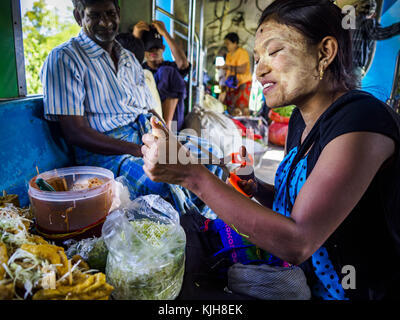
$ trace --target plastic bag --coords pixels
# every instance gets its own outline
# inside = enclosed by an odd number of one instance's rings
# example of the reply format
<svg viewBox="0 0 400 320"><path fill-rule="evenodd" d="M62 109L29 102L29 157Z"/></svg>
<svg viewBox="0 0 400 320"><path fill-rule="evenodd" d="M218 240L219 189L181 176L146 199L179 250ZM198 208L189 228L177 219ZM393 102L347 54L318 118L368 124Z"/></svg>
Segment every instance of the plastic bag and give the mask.
<svg viewBox="0 0 400 320"><path fill-rule="evenodd" d="M243 136L248 136L247 130L250 129L253 135L254 140L256 140L265 145L268 145L268 123L264 118L260 117L247 117L242 116L238 117L233 117L234 120L237 126L241 128Z"/></svg>
<svg viewBox="0 0 400 320"><path fill-rule="evenodd" d="M99 270L104 273L106 265L108 251L103 238L101 237L93 237L77 240L73 239L69 239L63 242L63 246L66 248L65 253L70 260L75 255L79 255L89 264L90 268ZM131 201L130 197L129 184L128 180L123 176L115 178L113 185L113 199L110 212L120 208L125 208Z"/></svg>
<svg viewBox="0 0 400 320"><path fill-rule="evenodd" d="M196 106L195 106L192 112L185 117L185 129L179 133L184 134L195 135L207 140L221 149L224 155L229 154L233 152L237 152L242 144L242 139L241 134L232 120L223 114L210 110Z"/></svg>
<svg viewBox="0 0 400 320"><path fill-rule="evenodd" d="M107 282L114 286L113 298L120 300L171 300L176 298L180 292L183 280L185 260L186 235L179 222L179 214L170 204L157 195L147 195L134 200L125 208L113 212L107 217L102 230L102 236L108 249L108 253L106 269Z"/></svg>
<svg viewBox="0 0 400 320"><path fill-rule="evenodd" d="M225 111L225 107L224 106L219 100L208 94L207 93L204 97L203 106L205 109L213 111L218 113L222 113Z"/></svg>
<svg viewBox="0 0 400 320"><path fill-rule="evenodd" d="M262 161L263 157L267 151L268 150L267 146L256 141L244 138L242 143L244 147L245 146L248 153L252 156L254 161L253 166L255 168L260 168Z"/></svg>

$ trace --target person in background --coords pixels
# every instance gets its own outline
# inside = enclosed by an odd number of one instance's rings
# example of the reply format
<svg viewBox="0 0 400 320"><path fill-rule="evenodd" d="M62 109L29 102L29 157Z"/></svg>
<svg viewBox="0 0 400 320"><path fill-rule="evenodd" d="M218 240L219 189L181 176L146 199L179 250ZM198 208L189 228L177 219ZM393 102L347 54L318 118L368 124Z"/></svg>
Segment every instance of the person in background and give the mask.
<svg viewBox="0 0 400 320"><path fill-rule="evenodd" d="M142 40L144 45L145 55L145 61L142 65L144 69L150 70L153 74L156 82L162 105L162 115L168 127L174 131L179 131L183 128L185 110L184 103L186 96L186 83L183 78L190 73L190 64L184 52L166 30L164 23L160 21L154 21L151 25L143 21L139 21L134 27L133 32L134 37ZM165 61L163 58L165 47L163 43L163 37L170 48L175 61ZM173 127L173 120L175 126Z"/></svg>
<svg viewBox="0 0 400 320"><path fill-rule="evenodd" d="M235 33L228 33L224 39L224 44L228 51L225 61L225 65L216 69L221 68L225 71L225 94L223 95L224 99L223 103L228 107L229 114L238 115L242 114L249 115L249 107L248 107L251 88L252 78L250 70L250 59L247 51L239 46L239 36ZM233 88L228 77L236 77L237 83Z"/></svg>
<svg viewBox="0 0 400 320"><path fill-rule="evenodd" d="M125 32L127 33L120 33L116 36L116 40L126 49L132 52L135 56L139 63L142 64L144 59L144 47L143 42L139 39L133 36L133 34L129 32Z"/></svg>
<svg viewBox="0 0 400 320"><path fill-rule="evenodd" d="M355 1L341 0L337 0L336 3L341 9L346 5L354 5L356 12L356 29L352 30L353 63L359 84L366 73L371 53L377 40L385 40L400 34L400 22L391 25L386 27L381 26L376 17L377 4L375 0L359 0Z"/></svg>
<svg viewBox="0 0 400 320"><path fill-rule="evenodd" d="M167 148L171 140L157 138L152 135L143 136L144 171L152 180L181 184L196 194L228 225L233 226L250 242L294 266L300 266L306 275L314 299L339 300L399 299L400 270L396 267L400 261L400 117L391 108L368 93L357 89L355 77L347 70L352 70L351 34L341 24L344 14L330 0L275 0L262 13L255 36L254 55L257 79L263 86L263 93L269 107L273 109L289 105L296 105L290 119L284 158L277 169L274 186L250 179L239 183L258 203L242 195L225 183L215 178L200 164L160 164L157 158L157 151ZM248 279L252 280L251 273L258 266L248 266ZM152 122L154 130L160 130L160 126ZM256 286L263 287L262 279Z"/></svg>
<svg viewBox="0 0 400 320"><path fill-rule="evenodd" d="M143 42L139 39L133 36L133 32L127 32L125 33L121 33L116 36L116 40L126 49L132 52L138 60L141 65L144 59L144 47ZM150 91L154 101L153 108L157 114L162 115L162 107L160 98L155 80L153 75L151 71L146 69L142 71L144 71L145 81Z"/></svg>

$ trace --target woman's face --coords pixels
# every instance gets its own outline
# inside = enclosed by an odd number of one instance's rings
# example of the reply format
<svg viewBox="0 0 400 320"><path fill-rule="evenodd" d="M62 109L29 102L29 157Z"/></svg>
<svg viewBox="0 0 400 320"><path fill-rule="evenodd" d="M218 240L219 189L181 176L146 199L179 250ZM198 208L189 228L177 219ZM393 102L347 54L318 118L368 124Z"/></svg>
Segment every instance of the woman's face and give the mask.
<svg viewBox="0 0 400 320"><path fill-rule="evenodd" d="M299 105L316 90L319 81L317 68L318 56L317 47L307 44L306 39L301 33L294 28L278 23L273 20L267 20L261 25L257 31L255 39L254 56L256 64L256 72L257 80L263 85L263 91L268 107L278 107L293 104Z"/></svg>
<svg viewBox="0 0 400 320"><path fill-rule="evenodd" d="M228 52L234 52L236 49L238 45L236 44L238 43L235 43L229 40L230 39L225 39L224 42L225 47L227 48Z"/></svg>

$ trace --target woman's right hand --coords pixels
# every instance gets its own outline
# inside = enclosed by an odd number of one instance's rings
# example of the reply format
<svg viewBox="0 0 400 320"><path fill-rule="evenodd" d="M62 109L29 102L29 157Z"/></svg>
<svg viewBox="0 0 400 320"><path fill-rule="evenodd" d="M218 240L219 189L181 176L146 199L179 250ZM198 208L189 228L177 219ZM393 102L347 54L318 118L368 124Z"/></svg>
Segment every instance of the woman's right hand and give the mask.
<svg viewBox="0 0 400 320"><path fill-rule="evenodd" d="M193 156L187 148L180 143L172 133L162 126L154 116L151 118L152 134L146 134L141 138L144 144L141 149L144 163L143 169L146 174L152 181L159 182L164 182L172 184L176 184L185 186L185 182L194 175L196 175L196 169L203 166L197 165L198 159Z"/></svg>

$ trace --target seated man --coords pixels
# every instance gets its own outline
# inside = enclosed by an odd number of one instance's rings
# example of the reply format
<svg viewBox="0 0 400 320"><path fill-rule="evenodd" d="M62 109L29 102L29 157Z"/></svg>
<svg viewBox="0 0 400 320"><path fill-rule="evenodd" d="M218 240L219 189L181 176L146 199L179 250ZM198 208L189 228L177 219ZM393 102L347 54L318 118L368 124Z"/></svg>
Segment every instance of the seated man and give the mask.
<svg viewBox="0 0 400 320"><path fill-rule="evenodd" d="M133 31L133 35L143 41L145 53L145 61L142 65L145 69L150 70L153 74L155 79L162 103L163 117L168 127L174 131L181 131L184 121L184 100L186 97L186 84L183 78L190 73L190 65L183 50L179 47L167 31L163 22L159 21L155 21L150 25L143 21L139 21L134 27ZM165 47L163 44L163 37L165 38L170 48L176 62L168 61L164 61L163 54ZM176 127L171 127L174 120Z"/></svg>
<svg viewBox="0 0 400 320"><path fill-rule="evenodd" d="M187 190L175 185L153 182L144 174L141 147L141 137L151 130L150 122L153 100L144 79L143 69L133 54L122 47L115 39L119 27L120 11L117 0L73 0L75 19L82 28L78 36L52 50L42 67L41 76L44 93L44 113L47 120L58 121L67 142L74 147L76 164L103 167L112 171L115 176L126 176L131 188L131 195L135 197L148 194L157 194L171 202L180 214L185 213L187 209L197 209L206 216L213 213L204 203ZM208 166L211 171L221 177L222 171L214 166ZM207 148L211 148L204 139L198 141Z"/></svg>

